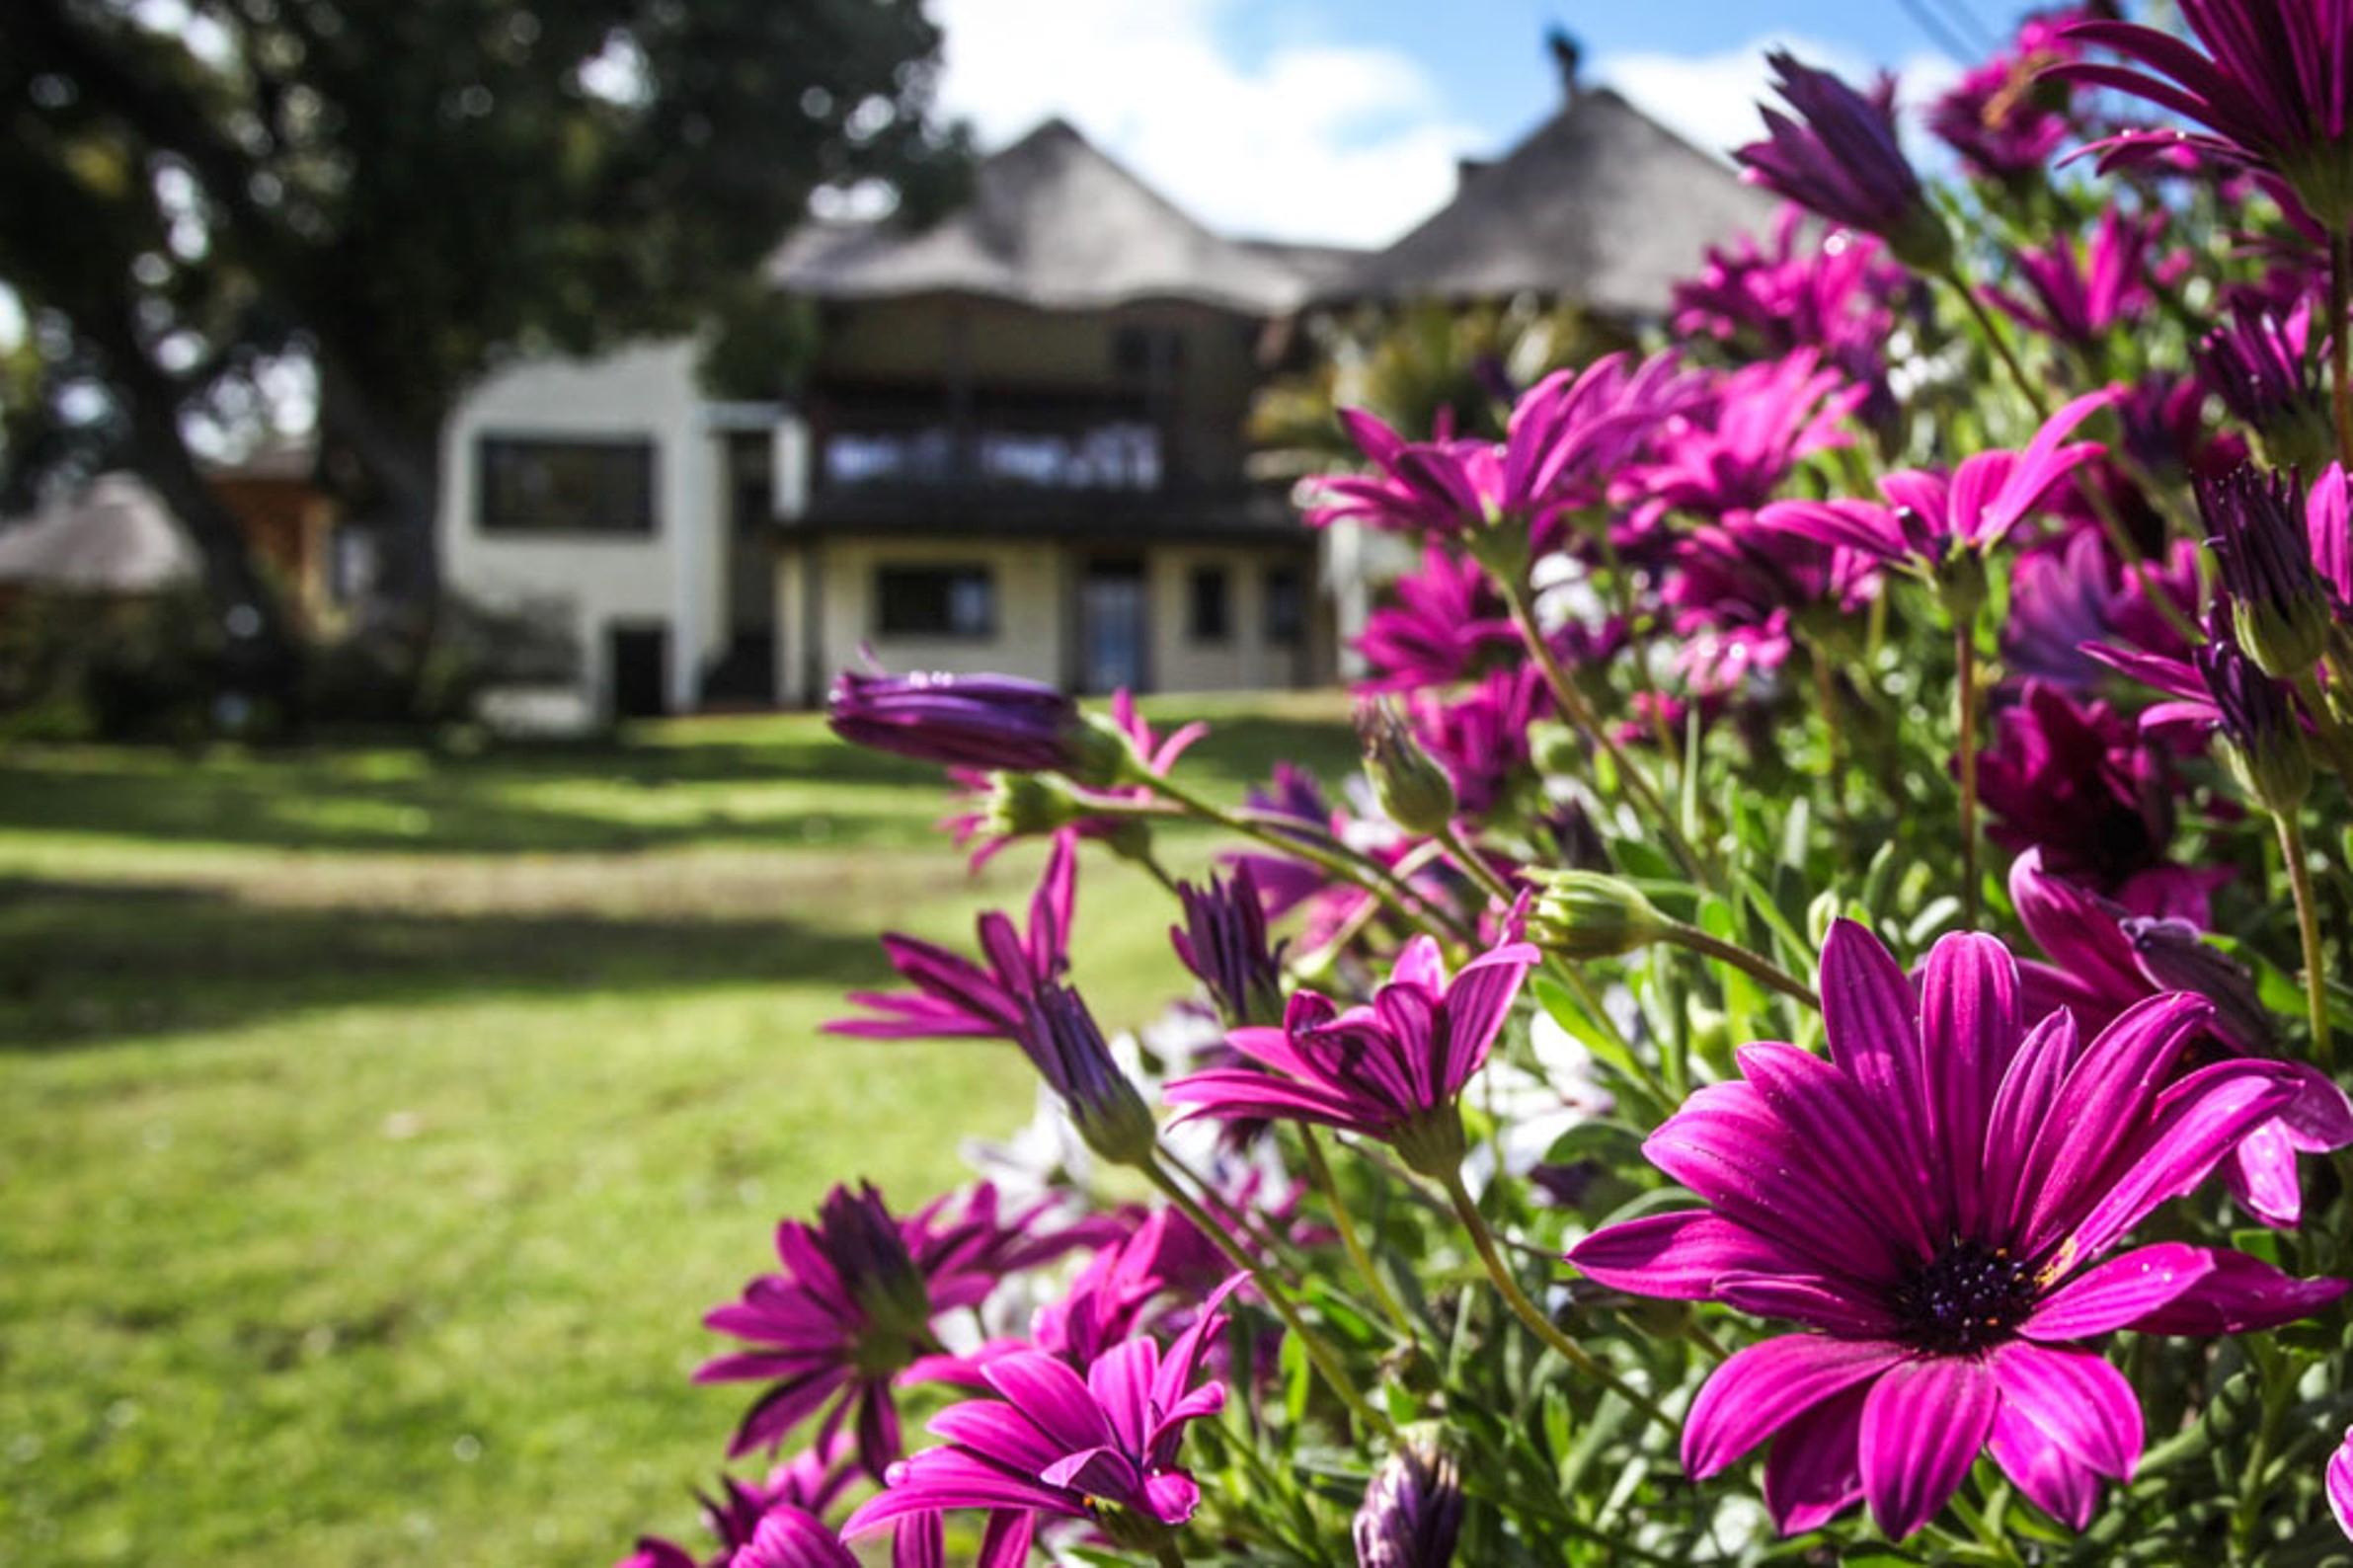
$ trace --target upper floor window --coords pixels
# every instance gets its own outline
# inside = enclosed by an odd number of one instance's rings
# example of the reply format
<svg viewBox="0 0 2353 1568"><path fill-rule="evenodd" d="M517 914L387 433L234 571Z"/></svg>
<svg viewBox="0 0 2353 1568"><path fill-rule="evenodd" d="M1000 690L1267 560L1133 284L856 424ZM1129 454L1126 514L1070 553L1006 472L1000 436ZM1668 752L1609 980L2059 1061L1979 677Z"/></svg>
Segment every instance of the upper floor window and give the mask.
<svg viewBox="0 0 2353 1568"><path fill-rule="evenodd" d="M932 566L879 567L876 577L876 627L882 637L935 637L984 639L995 635L996 601L994 576L987 567L975 565Z"/></svg>
<svg viewBox="0 0 2353 1568"><path fill-rule="evenodd" d="M961 444L945 426L900 431L840 431L824 442L823 477L828 487L983 485L1055 489L1151 491L1162 480L1159 431L1146 424L1116 423L1069 431L978 428Z"/></svg>
<svg viewBox="0 0 2353 1568"><path fill-rule="evenodd" d="M479 527L485 532L650 534L656 531L655 451L653 440L641 437L520 437L484 435L477 445L477 499Z"/></svg>
<svg viewBox="0 0 2353 1568"><path fill-rule="evenodd" d="M1188 625L1191 640L1197 643L1224 643L1230 636L1230 598L1228 575L1223 567L1209 566L1194 569L1190 577Z"/></svg>

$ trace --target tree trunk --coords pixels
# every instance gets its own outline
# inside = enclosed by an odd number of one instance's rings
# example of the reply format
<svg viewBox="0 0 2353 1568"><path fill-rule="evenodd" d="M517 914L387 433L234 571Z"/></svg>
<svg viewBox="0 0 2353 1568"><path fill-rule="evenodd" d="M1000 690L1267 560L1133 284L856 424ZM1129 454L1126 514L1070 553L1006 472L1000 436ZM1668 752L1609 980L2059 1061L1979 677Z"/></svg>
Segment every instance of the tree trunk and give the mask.
<svg viewBox="0 0 2353 1568"><path fill-rule="evenodd" d="M442 594L438 542L440 417L401 421L383 411L328 346L320 345L315 354L321 390L320 432L328 458L323 466L328 484L348 504L347 520L367 533L376 549L376 576L360 618L365 629L391 638L420 663L429 646Z"/></svg>

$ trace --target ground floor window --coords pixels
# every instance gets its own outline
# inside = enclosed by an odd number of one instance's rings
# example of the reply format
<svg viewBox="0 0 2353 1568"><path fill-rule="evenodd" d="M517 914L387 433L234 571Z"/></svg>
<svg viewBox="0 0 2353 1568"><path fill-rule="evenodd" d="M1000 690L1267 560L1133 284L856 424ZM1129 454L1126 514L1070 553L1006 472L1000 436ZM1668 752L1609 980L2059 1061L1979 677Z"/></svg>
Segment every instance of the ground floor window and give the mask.
<svg viewBox="0 0 2353 1568"><path fill-rule="evenodd" d="M990 568L975 565L883 566L876 571L876 630L882 637L920 637L988 638L994 636L997 620L995 582Z"/></svg>
<svg viewBox="0 0 2353 1568"><path fill-rule="evenodd" d="M1222 566L1196 567L1190 575L1188 626L1190 639L1197 643L1223 643L1230 637L1230 598L1228 575Z"/></svg>
<svg viewBox="0 0 2353 1568"><path fill-rule="evenodd" d="M1295 646L1304 634L1305 604L1303 576L1296 566L1283 565L1269 568L1264 579L1265 601L1265 635L1268 643L1277 646Z"/></svg>

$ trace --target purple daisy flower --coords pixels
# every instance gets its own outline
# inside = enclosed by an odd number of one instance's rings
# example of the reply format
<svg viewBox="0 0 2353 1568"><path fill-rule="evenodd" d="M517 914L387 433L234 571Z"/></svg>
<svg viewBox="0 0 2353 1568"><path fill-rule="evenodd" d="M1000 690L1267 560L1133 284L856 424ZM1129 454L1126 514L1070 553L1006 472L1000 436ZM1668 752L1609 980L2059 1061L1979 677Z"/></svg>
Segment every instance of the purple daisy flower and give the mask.
<svg viewBox="0 0 2353 1568"><path fill-rule="evenodd" d="M1162 1092L1169 1103L1191 1106L1186 1118L1285 1120L1332 1127L1391 1144L1418 1171L1436 1176L1451 1174L1465 1152L1457 1100L1463 1086L1484 1062L1529 971L1541 960L1536 948L1516 940L1482 955L1450 980L1436 940L1421 935L1408 944L1371 1005L1346 1010L1311 990L1293 994L1282 1027L1234 1029L1227 1040L1257 1066L1210 1069L1170 1082Z"/></svg>
<svg viewBox="0 0 2353 1568"><path fill-rule="evenodd" d="M2013 852L2041 844L2064 872L2089 878L2106 890L2160 865L2174 826L2174 785L2161 755L2144 744L2132 723L2102 702L2079 702L2056 686L2029 678L2014 703L1995 715L1992 742L1979 756L1981 795L1995 819L1991 836Z"/></svg>
<svg viewBox="0 0 2353 1568"><path fill-rule="evenodd" d="M1357 688L1367 692L1402 691L1451 684L1472 676L1492 650L1518 647L1519 636L1491 580L1476 563L1435 543L1426 548L1420 570L1397 579L1390 587L1390 601L1372 613L1356 646L1376 674Z"/></svg>
<svg viewBox="0 0 2353 1568"><path fill-rule="evenodd" d="M1714 1475L1768 1439L1765 1499L1784 1531L1808 1530L1862 1499L1889 1537L1910 1536L1942 1510L1984 1449L2038 1507L2081 1529L2103 1478L2129 1477L2144 1445L2140 1405L2126 1377L2084 1342L2118 1330L2202 1334L2273 1326L2307 1315L2344 1292L2340 1280L2294 1280L2241 1253L2162 1242L2101 1261L2150 1212L2192 1189L2238 1141L2295 1098L2297 1081L2272 1063L2227 1060L2173 1079L2174 1061L2213 1015L2204 999L2172 993L2142 1002L2085 1045L2064 1010L2026 1029L2015 963L1995 938L1947 935L1928 956L1919 988L1863 926L1840 920L1825 943L1820 977L1830 1059L1774 1043L1741 1051L1743 1080L1702 1087L1644 1145L1652 1162L1710 1206L1614 1224L1578 1243L1569 1260L1599 1283L1645 1296L1717 1301L1802 1328L1737 1352L1708 1379L1686 1418L1683 1458L1694 1478Z"/></svg>
<svg viewBox="0 0 2353 1568"><path fill-rule="evenodd" d="M1171 928L1171 941L1182 964L1203 983L1229 1026L1270 1022L1280 1017L1283 1006L1281 946L1270 942L1264 902L1251 867L1242 863L1226 877L1212 876L1204 886L1180 882L1177 891L1184 917L1183 925Z"/></svg>
<svg viewBox="0 0 2353 1568"><path fill-rule="evenodd" d="M705 1326L761 1348L714 1358L695 1372L696 1382L763 1381L771 1384L746 1411L730 1446L731 1456L777 1444L803 1420L824 1411L815 1447L827 1450L846 1424L854 1428L860 1464L879 1477L902 1450L891 1378L935 1345L931 1324L942 1313L985 1299L996 1276L968 1269L937 1251L927 1223L895 1218L873 1186L836 1187L823 1205L816 1227L793 1219L780 1223L775 1240L782 1271L753 1279L739 1299L707 1313Z"/></svg>
<svg viewBox="0 0 2353 1568"><path fill-rule="evenodd" d="M1191 1518L1200 1498L1199 1486L1176 1461L1186 1425L1221 1410L1226 1392L1221 1383L1199 1380L1204 1352L1225 1326L1220 1304L1245 1278L1236 1275L1213 1292L1200 1318L1164 1352L1148 1336L1128 1340L1101 1354L1080 1373L1054 1356L1024 1351L988 1363L980 1373L998 1397L954 1405L933 1419L928 1430L947 1442L891 1467L886 1489L851 1516L842 1532L850 1540L909 1519L968 1509L990 1510L998 1520L1088 1520L1121 1545L1152 1544ZM984 1546L981 1564L1022 1558L991 1558Z"/></svg>
<svg viewBox="0 0 2353 1568"><path fill-rule="evenodd" d="M881 940L892 967L913 987L913 992L851 992L847 999L877 1016L829 1021L822 1027L825 1033L864 1039L994 1038L1023 1043L1029 1026L1023 1000L1066 973L1075 877L1075 834L1065 831L1056 836L1041 882L1031 901L1026 930L1019 931L1003 911L988 910L978 918L978 942L986 967L932 943L899 933L886 933Z"/></svg>
<svg viewBox="0 0 2353 1568"><path fill-rule="evenodd" d="M2023 451L1994 450L1970 456L1949 476L1918 470L1890 474L1880 482L1888 506L1848 501L1785 501L1766 506L1758 515L1769 526L1823 543L1842 546L1917 573L1931 574L1959 553L1982 555L1996 548L2026 516L2045 504L2052 488L2106 449L2097 442L2066 443L2077 428L2116 399L2111 388L2077 397L2051 417Z"/></svg>
<svg viewBox="0 0 2353 1568"><path fill-rule="evenodd" d="M2093 144L2104 166L2126 159L2172 153L2188 145L2224 164L2252 169L2279 195L2328 229L2342 232L2353 218L2347 173L2353 150L2353 8L2344 0L2180 0L2180 13L2205 52L2160 29L2115 21L2086 21L2066 30L2070 41L2111 49L2131 64L2070 62L2054 67L2052 75L2138 96L2204 128L2186 135L2170 129L2135 129Z"/></svg>
<svg viewBox="0 0 2353 1568"><path fill-rule="evenodd" d="M1899 260L1922 272L1938 272L1950 265L1951 241L1901 147L1896 121L1894 78L1883 75L1871 95L1861 94L1834 74L1806 65L1784 50L1767 54L1776 90L1798 118L1765 106L1766 139L1741 147L1734 155L1755 181L1834 222L1879 235Z"/></svg>
<svg viewBox="0 0 2353 1568"><path fill-rule="evenodd" d="M1987 299L2027 328L2074 347L2086 348L2100 343L2115 327L2138 316L2152 301L2148 270L2150 253L2162 229L2162 217L2134 219L2111 207L2103 216L2080 251L2071 234L2057 233L2046 248L2022 248L2014 254L2014 264L2032 298L1991 285L1982 291Z"/></svg>
<svg viewBox="0 0 2353 1568"><path fill-rule="evenodd" d="M2032 16L2022 24L2013 48L1971 70L1930 108L1927 126L1958 153L1971 170L1984 178L2014 183L2038 174L2074 131L2065 84L2036 78L2053 65L2078 57L2078 50L2066 41L2056 20Z"/></svg>
<svg viewBox="0 0 2353 1568"><path fill-rule="evenodd" d="M2101 1030L2149 997L2167 991L2189 991L2205 997L2216 1009L2208 1027L2213 1040L2234 1053L2266 1058L2277 1045L2250 973L2205 939L2205 889L2179 872L2170 888L2143 886L2114 902L2048 871L2043 850L2020 855L2009 873L2009 893L2022 924L2051 962L2020 964L2022 997L2031 1015L2067 1007L2084 1030ZM2276 1119L2256 1128L2228 1155L2222 1171L2240 1206L2268 1225L2292 1228L2303 1215L2297 1156L2353 1146L2353 1103L2332 1079L2308 1063L2280 1062L2298 1084L2297 1094Z"/></svg>
<svg viewBox="0 0 2353 1568"><path fill-rule="evenodd" d="M808 1513L786 1505L762 1517L753 1535L727 1560L724 1568L864 1568L838 1537ZM910 1522L896 1534L891 1561L893 1568L944 1568L944 1538L935 1520Z"/></svg>

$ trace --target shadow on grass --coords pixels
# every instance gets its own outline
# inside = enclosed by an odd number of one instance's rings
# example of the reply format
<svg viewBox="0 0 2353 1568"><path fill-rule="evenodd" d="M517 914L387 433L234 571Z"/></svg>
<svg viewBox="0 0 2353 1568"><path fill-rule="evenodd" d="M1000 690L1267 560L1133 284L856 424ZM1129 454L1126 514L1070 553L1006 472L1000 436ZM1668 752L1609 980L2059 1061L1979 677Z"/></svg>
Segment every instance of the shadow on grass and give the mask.
<svg viewBox="0 0 2353 1568"><path fill-rule="evenodd" d="M932 824L951 799L938 769L843 745L813 725L749 720L745 741L694 730L657 734L653 744L496 751L458 758L423 750L301 750L181 760L164 753L26 748L0 767L0 827L295 850L437 854L614 853L712 844L924 846L939 840ZM1214 793L1236 797L1290 758L1332 780L1354 765L1354 741L1343 724L1252 716L1223 720L1186 759L1188 776ZM575 799L548 800L549 790L578 791Z"/></svg>
<svg viewBox="0 0 2353 1568"><path fill-rule="evenodd" d="M611 993L740 983L806 983L818 976L844 988L891 980L878 945L871 936L817 931L785 918L527 913L470 914L262 906L204 888L0 878L0 1051L35 1053L91 1046L127 1038L222 1028L311 1007L377 1003L420 1004L468 995Z"/></svg>

